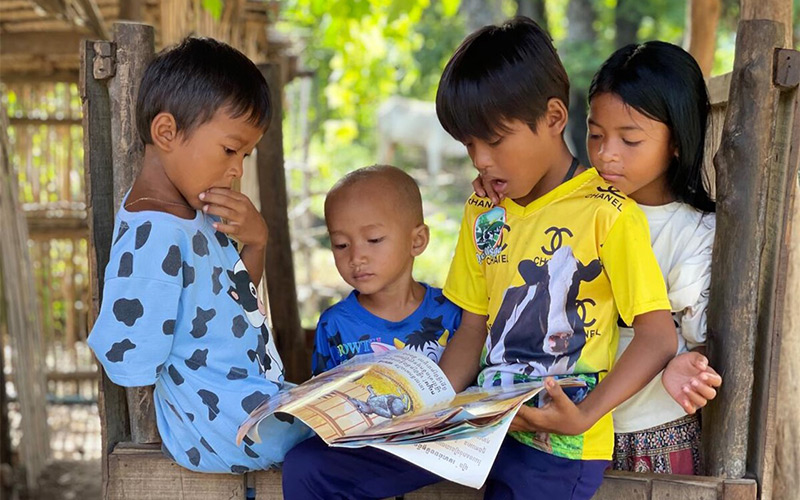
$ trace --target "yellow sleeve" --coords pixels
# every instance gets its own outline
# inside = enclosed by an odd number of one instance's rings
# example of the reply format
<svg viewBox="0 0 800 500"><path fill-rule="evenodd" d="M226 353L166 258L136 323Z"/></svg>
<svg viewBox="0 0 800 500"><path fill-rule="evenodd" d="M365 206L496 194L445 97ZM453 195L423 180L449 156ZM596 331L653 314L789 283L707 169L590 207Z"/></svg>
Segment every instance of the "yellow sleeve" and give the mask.
<svg viewBox="0 0 800 500"><path fill-rule="evenodd" d="M627 325L632 325L634 318L638 315L657 310L671 310L663 277L651 246L649 228L646 217L638 206L632 204L625 207L611 228L600 250L600 257L611 284L612 292L621 318Z"/></svg>
<svg viewBox="0 0 800 500"><path fill-rule="evenodd" d="M466 204L454 257L450 267L443 291L444 295L452 302L463 309L474 314L483 315L488 314L488 295L486 278L483 272L482 265L478 263L477 252L473 236L473 217L470 217L470 206Z"/></svg>

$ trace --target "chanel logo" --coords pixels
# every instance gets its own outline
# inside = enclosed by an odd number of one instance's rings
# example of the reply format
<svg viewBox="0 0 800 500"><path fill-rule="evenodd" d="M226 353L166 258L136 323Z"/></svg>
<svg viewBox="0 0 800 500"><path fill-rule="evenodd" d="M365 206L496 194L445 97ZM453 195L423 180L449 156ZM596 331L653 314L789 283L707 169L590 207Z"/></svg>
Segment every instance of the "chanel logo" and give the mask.
<svg viewBox="0 0 800 500"><path fill-rule="evenodd" d="M590 304L592 306L596 305L595 301L590 298L585 299L580 299L576 300L576 311L582 322L585 327L589 327L593 325L597 320L592 318L590 322L586 322L587 316L587 309L586 304Z"/></svg>
<svg viewBox="0 0 800 500"><path fill-rule="evenodd" d="M573 238L573 233L567 228L550 227L545 232L545 234L551 234L550 248L541 247L542 252L551 257L556 251L562 247L563 243L563 233Z"/></svg>
<svg viewBox="0 0 800 500"><path fill-rule="evenodd" d="M625 196L621 194L621 191L617 188L613 186L609 186L607 189L599 186L597 189L599 192L608 193L620 199L625 199Z"/></svg>

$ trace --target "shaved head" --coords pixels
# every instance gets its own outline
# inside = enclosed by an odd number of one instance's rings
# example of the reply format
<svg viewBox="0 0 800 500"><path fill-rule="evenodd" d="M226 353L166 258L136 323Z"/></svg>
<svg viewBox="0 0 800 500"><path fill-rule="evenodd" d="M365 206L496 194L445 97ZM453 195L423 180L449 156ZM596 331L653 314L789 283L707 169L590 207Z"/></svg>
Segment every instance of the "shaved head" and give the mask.
<svg viewBox="0 0 800 500"><path fill-rule="evenodd" d="M399 168L387 165L374 165L355 170L347 174L334 185L329 192L325 201L325 218L329 218L329 211L334 203L345 202L362 202L357 192L377 194L382 201L394 209L399 216L416 226L424 223L422 202L419 187L412 177Z"/></svg>

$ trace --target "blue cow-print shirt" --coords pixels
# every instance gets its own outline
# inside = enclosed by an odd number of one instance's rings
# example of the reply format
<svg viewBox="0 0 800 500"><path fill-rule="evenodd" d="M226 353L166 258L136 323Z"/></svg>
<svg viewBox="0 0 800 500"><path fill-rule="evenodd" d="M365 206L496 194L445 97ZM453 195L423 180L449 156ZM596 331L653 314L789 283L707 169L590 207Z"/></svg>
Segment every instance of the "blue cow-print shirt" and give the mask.
<svg viewBox="0 0 800 500"><path fill-rule="evenodd" d="M154 396L158 428L167 452L177 463L189 469L207 472L241 472L267 468L280 461L290 448L309 435L309 429L299 422L267 420L260 430L262 444L246 440L240 447L235 444L236 429L257 405L283 388L283 368L253 285L233 243L211 225L215 219L198 211L192 220L181 219L166 213L150 211L130 212L120 207L115 223L114 240L106 273L101 310L89 338L89 344L112 381L123 386L143 386L155 384Z"/></svg>
<svg viewBox="0 0 800 500"><path fill-rule="evenodd" d="M374 315L358 303L358 292L352 291L348 297L324 311L319 320L317 327L314 353L312 361L312 372L316 375L332 368L357 355L396 349L407 349L419 351L438 363L445 346L461 322L461 309L444 297L441 290L423 283L426 291L420 306L408 317L400 321L389 321Z"/></svg>

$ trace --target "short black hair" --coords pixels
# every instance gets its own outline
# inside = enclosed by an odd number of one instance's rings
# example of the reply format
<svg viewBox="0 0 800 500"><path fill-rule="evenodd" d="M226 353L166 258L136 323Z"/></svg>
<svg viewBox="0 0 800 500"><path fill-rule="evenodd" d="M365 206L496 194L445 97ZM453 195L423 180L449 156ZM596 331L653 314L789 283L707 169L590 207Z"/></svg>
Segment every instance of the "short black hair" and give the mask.
<svg viewBox="0 0 800 500"><path fill-rule="evenodd" d="M271 119L271 108L269 88L263 76L254 63L238 50L226 44L210 38L187 37L176 46L162 50L150 63L146 69L139 90L136 107L136 123L139 136L145 144L153 144L150 129L152 121L160 112L169 112L175 119L178 130L187 136L197 127L211 120L218 110L225 107L232 118L247 117L247 121L265 132Z"/></svg>
<svg viewBox="0 0 800 500"><path fill-rule="evenodd" d="M548 33L531 19L519 16L499 26L489 25L474 32L463 41L447 64L440 81L436 98L437 115L444 129L457 140L464 142L469 136L488 141L499 132L505 132L504 120L523 120L535 133L537 124L546 112L548 101L552 98L559 99L569 106L569 79Z"/></svg>
<svg viewBox="0 0 800 500"><path fill-rule="evenodd" d="M650 41L640 44L631 44L617 50L601 66L591 83L588 95L590 103L595 96L606 93L616 95L627 105L646 116L667 126L678 155L670 163L666 175L669 189L677 199L703 212L715 212L715 204L708 192L703 170L703 159L707 124L710 107L708 93L702 73L695 59L681 47L661 41Z"/></svg>

